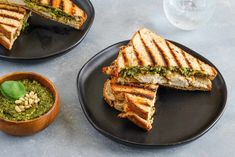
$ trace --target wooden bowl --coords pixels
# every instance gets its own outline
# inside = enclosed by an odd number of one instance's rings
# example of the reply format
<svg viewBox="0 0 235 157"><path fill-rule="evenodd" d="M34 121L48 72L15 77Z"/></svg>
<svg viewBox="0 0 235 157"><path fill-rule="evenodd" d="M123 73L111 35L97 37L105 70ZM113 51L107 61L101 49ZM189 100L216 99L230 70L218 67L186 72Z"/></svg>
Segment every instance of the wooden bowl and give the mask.
<svg viewBox="0 0 235 157"><path fill-rule="evenodd" d="M54 98L54 103L52 107L48 112L41 116L37 118L31 120L21 121L14 121L2 119L0 117L0 130L8 134L17 136L21 136L30 135L40 131L44 129L53 122L57 115L59 111L59 107L60 103L58 92L57 92L55 87L51 81L44 77L38 74L31 72L15 72L9 74L2 77L0 77L0 84L5 81L10 80L18 80L27 79L34 80L38 81L41 85L47 88L52 94Z"/></svg>

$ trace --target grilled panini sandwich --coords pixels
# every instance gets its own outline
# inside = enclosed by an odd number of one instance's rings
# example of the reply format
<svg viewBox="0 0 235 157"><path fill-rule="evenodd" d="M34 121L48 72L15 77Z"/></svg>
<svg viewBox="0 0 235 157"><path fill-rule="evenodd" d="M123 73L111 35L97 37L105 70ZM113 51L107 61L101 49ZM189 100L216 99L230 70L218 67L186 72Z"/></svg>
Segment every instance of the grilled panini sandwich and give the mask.
<svg viewBox="0 0 235 157"><path fill-rule="evenodd" d="M151 130L153 121L153 116L155 112L155 109L154 104L156 100L156 94L158 87L158 85L153 85L134 83L123 84L117 83L115 79L111 79L113 80L107 80L105 83L103 92L104 98L109 105L122 112L119 116L119 117L123 118L127 118L135 124L140 127L147 131Z"/></svg>
<svg viewBox="0 0 235 157"><path fill-rule="evenodd" d="M77 29L81 29L82 25L83 25L87 18L87 14L81 9L71 0L0 0L0 2L2 1L14 4L21 5L40 15L45 17L63 24L68 25Z"/></svg>
<svg viewBox="0 0 235 157"><path fill-rule="evenodd" d="M145 28L142 28L134 35L129 44L121 48L118 56L116 60L109 66L102 69L105 74L110 75L117 78L121 82L136 82L156 84L172 87L179 89L188 90L197 90L210 91L212 87L212 80L216 77L217 73L214 68L191 55L181 49L170 42L164 39L153 32Z"/></svg>
<svg viewBox="0 0 235 157"><path fill-rule="evenodd" d="M0 43L5 47L8 49L11 49L14 42L20 34L21 30L25 27L24 26L27 22L28 16L29 18L30 13L29 11L21 7L14 6L0 3Z"/></svg>

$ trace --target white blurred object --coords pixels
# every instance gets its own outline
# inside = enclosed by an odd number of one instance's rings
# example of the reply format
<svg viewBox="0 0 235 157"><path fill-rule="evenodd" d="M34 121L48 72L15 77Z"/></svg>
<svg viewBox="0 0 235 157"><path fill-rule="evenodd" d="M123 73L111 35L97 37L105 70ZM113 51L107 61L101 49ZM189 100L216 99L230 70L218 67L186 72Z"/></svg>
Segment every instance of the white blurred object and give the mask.
<svg viewBox="0 0 235 157"><path fill-rule="evenodd" d="M209 21L209 20L212 16L216 7L216 0L164 0L163 5L166 16L169 21L175 26L181 29L186 30L192 30L197 28L203 24Z"/></svg>

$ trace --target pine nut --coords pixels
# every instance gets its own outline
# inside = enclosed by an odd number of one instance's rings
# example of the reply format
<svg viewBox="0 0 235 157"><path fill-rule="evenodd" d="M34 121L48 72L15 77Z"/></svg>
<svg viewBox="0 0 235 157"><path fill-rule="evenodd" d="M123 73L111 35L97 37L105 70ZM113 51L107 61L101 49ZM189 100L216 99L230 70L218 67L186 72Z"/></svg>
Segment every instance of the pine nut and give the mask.
<svg viewBox="0 0 235 157"><path fill-rule="evenodd" d="M25 101L25 104L23 105L27 106L28 105L28 101Z"/></svg>
<svg viewBox="0 0 235 157"><path fill-rule="evenodd" d="M27 109L28 109L32 106L28 105L24 107L26 108Z"/></svg>
<svg viewBox="0 0 235 157"><path fill-rule="evenodd" d="M24 110L26 108L22 105L21 105L18 107L22 110Z"/></svg>
<svg viewBox="0 0 235 157"><path fill-rule="evenodd" d="M25 111L25 107L21 105L20 107L19 105L19 107L22 113L23 110L24 111Z"/></svg>
<svg viewBox="0 0 235 157"><path fill-rule="evenodd" d="M23 102L21 100L17 100L16 99L15 104L19 104Z"/></svg>
<svg viewBox="0 0 235 157"><path fill-rule="evenodd" d="M32 103L33 105L34 100L30 98L29 101L30 106Z"/></svg>
<svg viewBox="0 0 235 157"><path fill-rule="evenodd" d="M15 106L15 110L19 113L21 112L21 108L20 110L19 106Z"/></svg>
<svg viewBox="0 0 235 157"><path fill-rule="evenodd" d="M19 100L16 100L15 103L16 104L19 104L19 106L17 105L15 106L15 110L18 112L21 112L26 110L27 109L31 108L34 104L37 105L40 100L37 95L37 93L35 93L32 91L31 91L28 93L23 97L19 98Z"/></svg>

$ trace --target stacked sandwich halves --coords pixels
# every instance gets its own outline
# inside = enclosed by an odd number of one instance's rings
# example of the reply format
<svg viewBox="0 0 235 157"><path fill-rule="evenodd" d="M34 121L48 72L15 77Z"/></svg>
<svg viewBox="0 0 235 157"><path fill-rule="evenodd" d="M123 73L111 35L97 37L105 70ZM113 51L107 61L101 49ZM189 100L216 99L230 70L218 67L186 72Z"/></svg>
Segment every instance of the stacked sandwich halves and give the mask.
<svg viewBox="0 0 235 157"><path fill-rule="evenodd" d="M0 2L0 44L1 44L8 49L11 49L14 42L20 34L22 29L23 29L24 25L27 21L28 17L29 17L30 13L29 11L21 7L13 6L5 4L1 4Z"/></svg>
<svg viewBox="0 0 235 157"><path fill-rule="evenodd" d="M112 106L122 112L119 116L127 118L140 127L148 131L152 128L153 116L155 109L154 105L156 100L156 94L158 85L176 88L182 90L195 90L210 91L212 88L212 80L216 77L217 73L214 68L191 55L181 49L148 29L143 28L136 32L128 45L121 47L117 58L111 65L102 69L105 74L111 76L111 79L106 81L104 88L104 97L110 106Z"/></svg>
<svg viewBox="0 0 235 157"><path fill-rule="evenodd" d="M19 35L21 31L24 26L24 23L26 23L31 11L44 17L72 27L76 29L80 29L85 22L87 18L87 14L75 4L74 4L72 0L0 0L0 25L1 23L0 30L0 43L8 49L11 49L14 42Z"/></svg>

